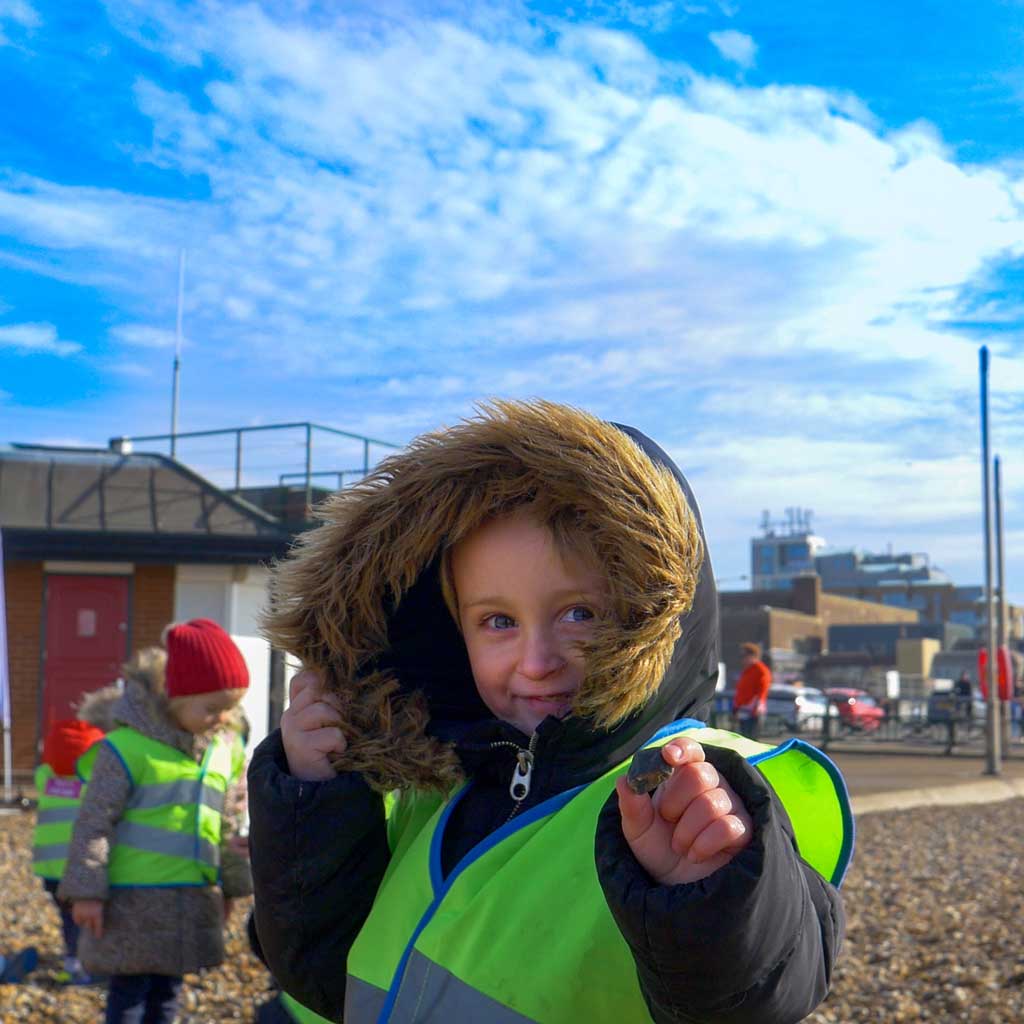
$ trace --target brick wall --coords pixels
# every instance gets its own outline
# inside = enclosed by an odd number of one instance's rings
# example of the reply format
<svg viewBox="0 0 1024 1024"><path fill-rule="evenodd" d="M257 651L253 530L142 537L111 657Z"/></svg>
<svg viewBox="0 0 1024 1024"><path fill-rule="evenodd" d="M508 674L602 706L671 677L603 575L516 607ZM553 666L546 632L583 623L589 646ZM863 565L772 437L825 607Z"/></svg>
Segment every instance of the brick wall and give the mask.
<svg viewBox="0 0 1024 1024"><path fill-rule="evenodd" d="M41 562L6 561L4 571L9 667L11 695L12 737L12 762L16 772L31 771L36 764L43 596L43 567Z"/></svg>
<svg viewBox="0 0 1024 1024"><path fill-rule="evenodd" d="M821 595L820 613L827 625L843 625L882 623L917 623L921 618L916 610L888 606L880 603L825 593Z"/></svg>
<svg viewBox="0 0 1024 1024"><path fill-rule="evenodd" d="M135 650L142 647L159 644L162 630L172 619L174 609L175 565L137 565L135 571L133 590L131 649Z"/></svg>

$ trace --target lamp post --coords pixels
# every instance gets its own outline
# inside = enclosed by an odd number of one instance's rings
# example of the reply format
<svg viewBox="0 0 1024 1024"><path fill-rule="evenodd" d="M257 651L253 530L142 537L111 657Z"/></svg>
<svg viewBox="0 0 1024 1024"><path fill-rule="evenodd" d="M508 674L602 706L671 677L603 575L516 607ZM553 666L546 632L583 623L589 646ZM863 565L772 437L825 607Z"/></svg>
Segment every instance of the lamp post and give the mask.
<svg viewBox="0 0 1024 1024"><path fill-rule="evenodd" d="M988 653L985 670L987 685L986 720L986 765L985 774L996 775L1001 773L1000 720L1000 708L996 674L995 625L993 613L993 597L992 564L993 559L991 510L988 405L988 381L989 355L987 346L981 346L980 355L981 426L983 495L983 511L985 554L985 642Z"/></svg>

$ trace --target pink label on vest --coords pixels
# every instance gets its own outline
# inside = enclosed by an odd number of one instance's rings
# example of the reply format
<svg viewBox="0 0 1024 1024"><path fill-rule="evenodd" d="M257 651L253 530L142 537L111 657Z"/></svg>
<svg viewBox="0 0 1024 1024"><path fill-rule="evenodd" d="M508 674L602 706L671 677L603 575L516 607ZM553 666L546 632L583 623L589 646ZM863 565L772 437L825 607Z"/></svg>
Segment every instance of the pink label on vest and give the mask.
<svg viewBox="0 0 1024 1024"><path fill-rule="evenodd" d="M81 794L82 784L80 780L62 777L54 777L47 781L45 789L46 795L57 798L78 799Z"/></svg>

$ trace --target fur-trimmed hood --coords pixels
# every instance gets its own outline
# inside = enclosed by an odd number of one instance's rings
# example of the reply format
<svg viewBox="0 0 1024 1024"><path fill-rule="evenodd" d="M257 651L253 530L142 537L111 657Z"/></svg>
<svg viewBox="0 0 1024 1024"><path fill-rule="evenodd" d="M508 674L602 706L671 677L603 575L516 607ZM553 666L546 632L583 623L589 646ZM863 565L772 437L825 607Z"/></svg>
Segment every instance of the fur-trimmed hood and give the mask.
<svg viewBox="0 0 1024 1024"><path fill-rule="evenodd" d="M713 690L717 653L717 599L696 502L683 476L660 448L640 433L568 407L540 402L495 402L454 427L421 436L362 481L326 500L316 512L323 525L303 535L274 573L265 630L271 642L325 673L329 688L342 699L348 748L335 767L360 771L380 790L407 786L448 788L467 767L461 746L494 719L476 693L462 639L443 602L438 572L442 553L487 520L528 505L533 516L562 535L580 533L607 573L611 613L586 649L587 671L568 720L543 722L540 730L559 731L589 777L625 756L656 729L679 716L703 711Z"/></svg>

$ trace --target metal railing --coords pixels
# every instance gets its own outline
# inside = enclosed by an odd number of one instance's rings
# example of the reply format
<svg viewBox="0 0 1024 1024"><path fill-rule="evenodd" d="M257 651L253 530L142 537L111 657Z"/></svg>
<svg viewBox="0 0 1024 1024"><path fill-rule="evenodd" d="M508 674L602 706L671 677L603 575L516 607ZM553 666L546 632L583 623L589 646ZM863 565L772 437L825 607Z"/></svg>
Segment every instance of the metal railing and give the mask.
<svg viewBox="0 0 1024 1024"><path fill-rule="evenodd" d="M234 436L234 491L241 491L243 468L243 435L263 432L297 430L304 432L305 468L302 472L279 474L279 485L283 485L285 477L305 480L306 505L308 509L312 502L313 479L318 476L336 476L341 487L346 475L367 474L371 467L371 447L380 447L392 450L401 449L401 445L368 436L307 421L184 432L168 434L123 436L111 438L108 443L111 450L128 453L136 443L170 442L170 457L175 458L177 454L177 444L180 440L224 436ZM362 469L313 471L314 431L362 443Z"/></svg>

